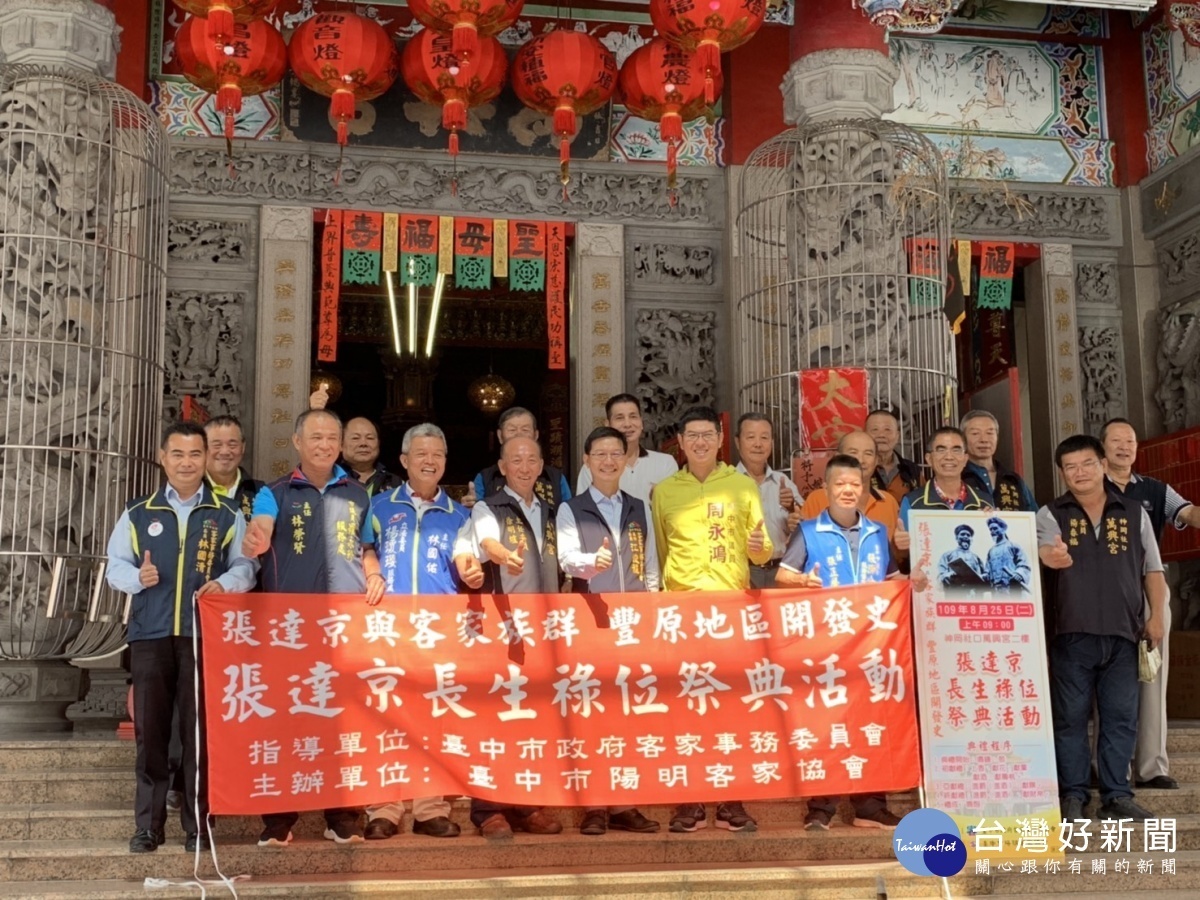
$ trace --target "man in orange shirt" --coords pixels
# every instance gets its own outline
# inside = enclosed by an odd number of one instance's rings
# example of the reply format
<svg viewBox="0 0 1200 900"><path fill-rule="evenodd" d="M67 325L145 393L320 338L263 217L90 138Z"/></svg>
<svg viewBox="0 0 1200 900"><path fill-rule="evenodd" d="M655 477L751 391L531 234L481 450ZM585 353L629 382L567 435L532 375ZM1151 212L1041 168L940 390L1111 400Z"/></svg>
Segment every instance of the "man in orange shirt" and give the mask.
<svg viewBox="0 0 1200 900"><path fill-rule="evenodd" d="M899 513L899 504L891 494L869 484L859 499L859 509L867 518L884 526L890 543L894 543ZM857 459L868 476L876 470L877 451L875 440L864 431L855 431L844 435L838 443L837 452L851 456ZM801 507L796 521L789 520L789 531L794 531L798 521L817 518L829 505L826 489L822 487L811 492Z"/></svg>

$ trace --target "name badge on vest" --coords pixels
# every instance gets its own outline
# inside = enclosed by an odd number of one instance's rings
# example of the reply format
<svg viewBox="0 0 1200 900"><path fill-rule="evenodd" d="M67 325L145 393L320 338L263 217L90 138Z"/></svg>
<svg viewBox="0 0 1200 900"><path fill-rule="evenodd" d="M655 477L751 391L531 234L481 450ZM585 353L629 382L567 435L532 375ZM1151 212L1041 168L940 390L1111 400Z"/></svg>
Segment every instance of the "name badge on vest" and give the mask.
<svg viewBox="0 0 1200 900"><path fill-rule="evenodd" d="M147 533L152 537L157 537L163 533L164 528L161 522L156 519L151 522L147 529Z"/></svg>

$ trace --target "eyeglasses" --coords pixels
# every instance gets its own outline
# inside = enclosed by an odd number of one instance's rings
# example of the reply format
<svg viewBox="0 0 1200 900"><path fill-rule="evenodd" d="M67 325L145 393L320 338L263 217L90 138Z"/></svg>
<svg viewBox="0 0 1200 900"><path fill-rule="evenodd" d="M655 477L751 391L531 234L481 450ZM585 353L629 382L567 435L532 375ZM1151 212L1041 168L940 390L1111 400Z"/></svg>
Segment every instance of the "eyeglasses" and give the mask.
<svg viewBox="0 0 1200 900"><path fill-rule="evenodd" d="M1084 462L1069 464L1062 466L1063 473L1068 476L1080 473L1093 471L1100 467L1101 463L1098 459L1093 458Z"/></svg>
<svg viewBox="0 0 1200 900"><path fill-rule="evenodd" d="M950 447L940 446L935 446L931 452L935 456L964 456L966 452L964 447L958 446Z"/></svg>
<svg viewBox="0 0 1200 900"><path fill-rule="evenodd" d="M626 455L624 452L610 452L606 453L594 452L587 454L589 459L599 461L604 461L609 460L614 461L624 459Z"/></svg>
<svg viewBox="0 0 1200 900"><path fill-rule="evenodd" d="M706 432L683 432L682 439L685 443L694 444L703 442L706 443L714 441L719 437L719 432L715 431L710 431Z"/></svg>

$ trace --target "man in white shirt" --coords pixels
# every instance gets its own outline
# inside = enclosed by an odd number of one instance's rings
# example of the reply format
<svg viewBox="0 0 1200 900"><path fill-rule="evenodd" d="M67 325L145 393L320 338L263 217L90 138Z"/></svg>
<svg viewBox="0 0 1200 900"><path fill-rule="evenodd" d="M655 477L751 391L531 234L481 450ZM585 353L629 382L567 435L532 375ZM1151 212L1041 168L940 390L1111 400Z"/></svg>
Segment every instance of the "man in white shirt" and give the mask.
<svg viewBox="0 0 1200 900"><path fill-rule="evenodd" d="M652 488L659 482L675 473L678 469L675 459L668 454L644 449L639 445L644 432L641 404L637 397L627 392L611 396L606 403L606 425L625 435L627 447L623 471L620 480L620 489L649 505ZM586 464L580 471L577 482L577 493L584 493L592 482L592 476Z"/></svg>
<svg viewBox="0 0 1200 900"><path fill-rule="evenodd" d="M797 487L787 475L770 467L768 463L773 449L772 423L765 415L755 412L748 412L739 417L735 439L740 459L736 470L751 477L759 486L764 522L774 550L772 558L764 566L750 565L751 587L757 589L774 587L779 562L787 546L792 529L788 527L788 516L802 504L802 497Z"/></svg>

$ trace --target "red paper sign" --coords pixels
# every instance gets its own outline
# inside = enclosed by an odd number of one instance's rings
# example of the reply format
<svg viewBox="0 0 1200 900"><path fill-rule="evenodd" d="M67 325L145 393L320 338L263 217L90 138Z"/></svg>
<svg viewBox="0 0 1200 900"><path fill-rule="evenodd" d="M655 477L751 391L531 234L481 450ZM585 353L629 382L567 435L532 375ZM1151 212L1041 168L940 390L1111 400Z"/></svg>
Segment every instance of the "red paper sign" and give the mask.
<svg viewBox="0 0 1200 900"><path fill-rule="evenodd" d="M344 220L343 240L345 249L380 252L382 248L383 224L383 214L371 212L345 211L342 213Z"/></svg>
<svg viewBox="0 0 1200 900"><path fill-rule="evenodd" d="M321 362L336 362L338 335L338 310L342 267L341 244L343 211L330 209L327 214L321 249L321 277L319 310L317 359Z"/></svg>
<svg viewBox="0 0 1200 900"><path fill-rule="evenodd" d="M438 248L438 217L434 215L423 215L401 214L399 225L399 249L402 254L427 254L436 253Z"/></svg>
<svg viewBox="0 0 1200 900"><path fill-rule="evenodd" d="M1012 280L1014 272L1014 265L1015 247L1014 243L996 242L981 242L980 247L980 279L995 279Z"/></svg>
<svg viewBox="0 0 1200 900"><path fill-rule="evenodd" d="M840 438L851 431L863 428L868 411L868 377L866 369L841 367L829 369L806 369L800 373L801 444L809 448L819 450L836 448Z"/></svg>
<svg viewBox="0 0 1200 900"><path fill-rule="evenodd" d="M920 781L910 625L911 590L907 582L889 582L826 591L561 595L389 596L375 609L356 595L205 595L200 601L209 763L212 812L240 815L361 805L429 795L466 794L505 803L579 806L763 799L909 789Z"/></svg>
<svg viewBox="0 0 1200 900"><path fill-rule="evenodd" d="M550 222L547 229L547 293L546 297L547 311L548 365L549 369L565 369L567 365L567 351L565 297L566 268L565 251L565 228L562 222Z"/></svg>
<svg viewBox="0 0 1200 900"><path fill-rule="evenodd" d="M456 256L466 256L491 257L493 248L493 219L456 217L454 221L454 252Z"/></svg>
<svg viewBox="0 0 1200 900"><path fill-rule="evenodd" d="M545 257L546 249L546 226L545 222L510 220L508 226L508 245L510 258L525 259L541 259Z"/></svg>
<svg viewBox="0 0 1200 900"><path fill-rule="evenodd" d="M938 276L940 272L940 261L939 241L934 238L910 238L905 240L909 256L909 274L915 276Z"/></svg>

